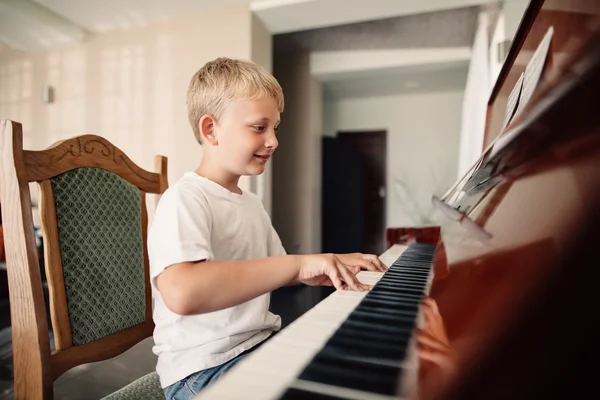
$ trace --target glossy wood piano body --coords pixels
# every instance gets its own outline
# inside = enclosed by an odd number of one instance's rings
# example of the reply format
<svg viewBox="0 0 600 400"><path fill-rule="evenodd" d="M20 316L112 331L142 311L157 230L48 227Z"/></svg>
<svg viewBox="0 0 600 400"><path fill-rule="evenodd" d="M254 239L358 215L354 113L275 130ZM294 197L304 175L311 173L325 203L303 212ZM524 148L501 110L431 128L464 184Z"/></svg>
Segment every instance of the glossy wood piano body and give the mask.
<svg viewBox="0 0 600 400"><path fill-rule="evenodd" d="M586 257L577 247L584 241L594 243L587 230L600 206L600 0L574 1L532 1L525 15L489 102L486 135L486 150L470 172L440 199L435 202L446 218L440 218L442 230L435 267L436 274L430 294L437 302L452 346L458 354L458 374L443 386L435 373L421 383L420 398L510 398L552 394L565 396L578 390L552 352L572 345L568 338L577 338L578 322L570 318L579 312L577 306L567 309L583 288L573 287L567 292L560 292L557 285L572 278L581 265L572 265L578 257ZM541 81L529 102L505 129L501 129L509 94L550 26L554 30L546 68ZM563 306L556 310L545 309L542 302L549 301L549 292L564 298ZM549 329L536 317L556 311L556 327ZM389 243L396 243L393 231L388 234ZM551 391L553 385L571 389ZM595 258L587 268L599 267ZM594 279L595 269L588 273L590 281ZM548 343L547 349L539 348L539 343ZM582 301L578 307L590 305ZM549 381L542 384L542 375Z"/></svg>

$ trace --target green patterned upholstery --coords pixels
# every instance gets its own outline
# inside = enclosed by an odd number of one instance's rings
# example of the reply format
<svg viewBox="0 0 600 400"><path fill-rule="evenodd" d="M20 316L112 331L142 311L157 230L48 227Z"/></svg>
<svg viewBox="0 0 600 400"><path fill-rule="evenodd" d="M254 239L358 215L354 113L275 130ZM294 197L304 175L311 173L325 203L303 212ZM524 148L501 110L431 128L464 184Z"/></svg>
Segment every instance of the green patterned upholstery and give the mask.
<svg viewBox="0 0 600 400"><path fill-rule="evenodd" d="M143 247L141 224L141 192L137 187L113 173L97 168L78 168L50 179L55 197L59 240L73 344L82 345L144 322L145 317L145 297Z"/></svg>
<svg viewBox="0 0 600 400"><path fill-rule="evenodd" d="M155 371L140 378L119 390L103 398L103 400L165 400L165 396L160 384L159 378Z"/></svg>

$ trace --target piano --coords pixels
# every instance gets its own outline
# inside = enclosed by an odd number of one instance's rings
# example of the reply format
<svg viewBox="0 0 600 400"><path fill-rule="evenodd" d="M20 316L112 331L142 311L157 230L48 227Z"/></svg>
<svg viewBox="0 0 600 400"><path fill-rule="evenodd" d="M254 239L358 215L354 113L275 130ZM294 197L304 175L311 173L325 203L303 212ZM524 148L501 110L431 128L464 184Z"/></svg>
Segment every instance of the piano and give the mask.
<svg viewBox="0 0 600 400"><path fill-rule="evenodd" d="M600 2L596 0L533 0L526 11L489 100L485 134L485 150L470 171L441 197L432 200L440 212L438 226L386 229L387 250L380 259L391 268L383 274L363 271L357 275L361 281L374 286L369 292L336 291L253 352L199 395L197 399L460 399L581 398L586 393L595 393L600 347L597 330L600 314L592 305L600 303L595 295L600 272L596 250L600 242L600 112ZM422 304L426 296L436 302L452 354L450 370L421 359L416 336L426 325ZM532 96L520 98L516 114L505 124L505 115L523 73L527 85L535 84ZM538 83L532 70L540 59L544 66Z"/></svg>

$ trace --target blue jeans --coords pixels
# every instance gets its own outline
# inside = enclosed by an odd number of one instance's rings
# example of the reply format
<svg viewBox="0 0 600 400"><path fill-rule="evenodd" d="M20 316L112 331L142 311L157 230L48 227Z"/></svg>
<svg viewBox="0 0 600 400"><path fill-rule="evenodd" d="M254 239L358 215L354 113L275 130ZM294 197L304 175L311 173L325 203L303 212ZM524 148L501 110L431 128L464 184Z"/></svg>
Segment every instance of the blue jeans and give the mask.
<svg viewBox="0 0 600 400"><path fill-rule="evenodd" d="M191 400L205 387L214 382L230 369L238 362L250 354L250 352L244 352L233 359L221 365L199 371L171 385L164 389L166 400Z"/></svg>

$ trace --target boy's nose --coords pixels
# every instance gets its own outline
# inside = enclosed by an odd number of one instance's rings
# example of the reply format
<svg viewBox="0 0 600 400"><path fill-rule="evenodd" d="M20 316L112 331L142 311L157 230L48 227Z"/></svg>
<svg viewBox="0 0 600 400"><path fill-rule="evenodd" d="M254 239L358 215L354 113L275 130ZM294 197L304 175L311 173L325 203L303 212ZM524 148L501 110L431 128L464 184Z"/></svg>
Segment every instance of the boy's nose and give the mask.
<svg viewBox="0 0 600 400"><path fill-rule="evenodd" d="M273 150L277 148L278 146L278 141L274 131L273 131L269 133L267 139L266 137L265 147L273 149Z"/></svg>

